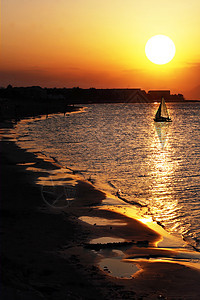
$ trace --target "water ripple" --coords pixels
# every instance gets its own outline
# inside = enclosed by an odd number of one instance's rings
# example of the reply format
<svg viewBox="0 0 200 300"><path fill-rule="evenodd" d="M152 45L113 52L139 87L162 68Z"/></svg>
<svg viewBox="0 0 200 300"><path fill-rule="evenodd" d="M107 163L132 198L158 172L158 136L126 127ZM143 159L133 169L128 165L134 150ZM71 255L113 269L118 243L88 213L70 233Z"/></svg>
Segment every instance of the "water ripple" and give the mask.
<svg viewBox="0 0 200 300"><path fill-rule="evenodd" d="M28 137L44 152L48 155L56 157L61 163L75 170L84 170L85 177L94 179L97 186L114 194L119 188L128 200L148 205L150 214L170 231L200 239L200 119L200 103L175 103L167 105L169 109L173 122L165 124L154 123L153 119L157 106L150 104L113 104L89 105L85 113L68 115L68 117L57 115L52 118L44 119L34 123L22 124L19 130L20 135Z"/></svg>

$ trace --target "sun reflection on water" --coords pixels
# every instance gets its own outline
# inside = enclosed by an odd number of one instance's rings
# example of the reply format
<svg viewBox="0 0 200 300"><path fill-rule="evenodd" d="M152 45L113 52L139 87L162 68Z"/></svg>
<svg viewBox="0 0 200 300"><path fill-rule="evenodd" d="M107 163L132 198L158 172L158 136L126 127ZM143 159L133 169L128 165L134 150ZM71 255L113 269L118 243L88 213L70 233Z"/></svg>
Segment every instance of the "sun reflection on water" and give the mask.
<svg viewBox="0 0 200 300"><path fill-rule="evenodd" d="M160 143L160 144L163 149L167 140L167 138L168 132L170 128L169 128L171 124L166 122L155 122L155 127Z"/></svg>
<svg viewBox="0 0 200 300"><path fill-rule="evenodd" d="M150 192L149 202L151 203L151 213L154 217L155 220L161 223L166 226L174 222L174 220L179 220L179 214L178 199L177 195L174 190L173 176L176 171L177 166L177 162L173 160L173 148L170 142L170 124L158 123L155 126L155 133L153 137L150 142L153 155L149 156L148 163L150 166L150 172L149 176L152 178L152 182L149 188ZM175 222L173 229L177 226Z"/></svg>

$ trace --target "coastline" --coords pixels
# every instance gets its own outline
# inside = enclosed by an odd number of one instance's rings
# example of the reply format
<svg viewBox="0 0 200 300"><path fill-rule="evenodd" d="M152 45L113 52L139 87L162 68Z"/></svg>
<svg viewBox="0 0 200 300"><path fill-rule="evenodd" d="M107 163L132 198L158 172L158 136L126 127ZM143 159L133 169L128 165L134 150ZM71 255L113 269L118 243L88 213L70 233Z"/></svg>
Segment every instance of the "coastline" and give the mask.
<svg viewBox="0 0 200 300"><path fill-rule="evenodd" d="M40 153L31 153L19 148L9 136L4 133L1 143L1 165L2 197L1 208L2 222L1 237L2 267L3 299L11 298L16 295L21 299L59 299L81 299L94 299L128 299L132 298L139 299L198 299L200 295L199 281L200 277L200 271L187 261L186 256L195 252L175 250L169 242L169 234L166 234L164 247L157 248L164 235L164 230L157 225L150 222L146 225L138 220L128 206L118 199L110 199L111 205L100 206L105 199L108 203L108 198L104 192L98 190L89 182L85 181L70 170L62 168L53 158L46 157ZM130 279L113 277L111 273L98 267L102 256L109 258L117 254L116 250L124 253L122 260L137 265L138 270ZM98 250L88 248L90 241L102 237L108 237L117 239L124 239L129 245L120 242ZM52 205L55 199L47 198L53 182L54 192L62 205L63 182L68 185L67 195L69 199L67 206L62 208ZM79 218L84 216L91 218L92 224L87 223ZM106 225L98 225L99 218L107 220ZM178 261L173 259L182 256L185 260Z"/></svg>

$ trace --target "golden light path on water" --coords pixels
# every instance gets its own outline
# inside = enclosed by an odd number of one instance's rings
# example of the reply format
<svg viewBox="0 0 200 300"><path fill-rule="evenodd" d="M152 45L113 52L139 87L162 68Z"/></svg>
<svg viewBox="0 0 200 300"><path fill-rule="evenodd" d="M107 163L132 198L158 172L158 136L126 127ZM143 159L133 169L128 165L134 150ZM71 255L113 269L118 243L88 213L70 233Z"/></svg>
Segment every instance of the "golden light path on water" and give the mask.
<svg viewBox="0 0 200 300"><path fill-rule="evenodd" d="M149 142L153 150L153 155L149 159L147 163L151 166L150 168L151 172L150 172L149 176L153 178L153 184L149 187L151 194L149 201L151 202L151 211L156 221L161 222L165 224L170 224L170 230L176 232L176 227L180 226L179 225L179 216L178 212L180 208L178 205L178 199L175 191L173 182L174 174L176 170L178 163L177 161L173 160L173 152L174 150L168 138L168 133L170 137L170 123L155 123L154 125L156 134L154 136ZM182 233L188 229L182 227ZM174 222L175 219L178 222Z"/></svg>

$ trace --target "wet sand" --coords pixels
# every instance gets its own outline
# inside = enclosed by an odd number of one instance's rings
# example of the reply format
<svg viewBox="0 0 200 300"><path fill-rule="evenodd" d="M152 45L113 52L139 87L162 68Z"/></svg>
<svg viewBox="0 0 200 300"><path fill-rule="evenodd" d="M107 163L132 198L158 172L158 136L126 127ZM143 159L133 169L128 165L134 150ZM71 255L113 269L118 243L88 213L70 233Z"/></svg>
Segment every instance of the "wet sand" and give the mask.
<svg viewBox="0 0 200 300"><path fill-rule="evenodd" d="M11 135L4 132L1 143L1 278L2 284L1 299L123 299L200 299L200 272L199 265L191 262L199 259L199 253L185 248L183 242L170 236L159 226L151 222L144 224L133 208L119 199L110 197L103 192L98 190L89 182L84 180L77 174L59 165L53 158L49 158L41 153L31 153L21 149L10 139ZM120 262L119 268L123 268L127 265L133 265L133 275L114 277L112 267ZM13 127L8 122L2 126ZM106 263L111 263L104 266L104 258ZM121 270L115 270L119 275Z"/></svg>

